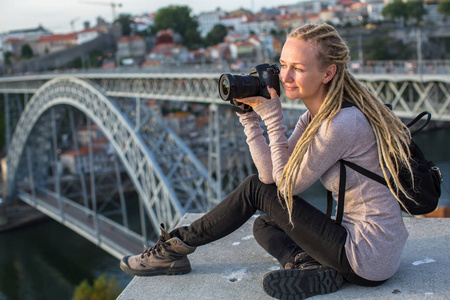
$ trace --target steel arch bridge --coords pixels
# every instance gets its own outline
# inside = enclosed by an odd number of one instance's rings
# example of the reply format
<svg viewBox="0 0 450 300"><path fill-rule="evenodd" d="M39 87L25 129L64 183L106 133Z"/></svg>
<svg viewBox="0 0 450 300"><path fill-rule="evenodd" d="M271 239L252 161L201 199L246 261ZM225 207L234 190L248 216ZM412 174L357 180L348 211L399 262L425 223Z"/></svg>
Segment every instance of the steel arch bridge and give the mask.
<svg viewBox="0 0 450 300"><path fill-rule="evenodd" d="M125 109L129 113L140 110L139 124L132 119L95 87L83 80L75 78L56 78L43 85L33 96L23 112L18 123L8 151L8 193L14 192L16 181L21 181L18 170L31 163L29 154L23 155L27 144L36 145L40 143L34 139L33 133L42 137L42 129L39 134L39 121L50 111L61 106L73 107L85 114L93 122L98 125L114 148L144 205L148 218L157 233L159 226L159 222L163 222L170 228L174 227L177 221L187 212L199 212L207 210L218 201L216 182L196 157L172 131L166 127L156 114L142 106ZM31 205L38 206L49 214L53 212L41 200L53 197L57 199L58 205L54 206L53 216L70 227L76 228L78 221L65 217L61 202L68 206L70 199L61 199L60 188L56 188L56 193L35 186L32 192L34 197L27 196L22 190L20 197ZM40 162L32 162L42 167L49 158L41 151L35 155ZM106 246L121 255L126 252L111 240ZM142 230L140 240L145 243L148 235L145 225L141 224ZM121 224L114 225L125 233L129 230ZM52 173L51 181L62 181ZM36 174L22 174L30 178L36 178ZM36 147L36 150L47 149L51 147ZM86 205L84 209L95 215ZM45 175L41 172L39 176L41 181ZM94 224L94 229L98 230L98 224ZM53 124L58 123L56 115ZM136 235L132 234L131 237L136 239Z"/></svg>
<svg viewBox="0 0 450 300"><path fill-rule="evenodd" d="M217 90L218 74L83 74L62 77L58 75L40 75L0 78L0 91L5 98L8 156L8 194L15 192L19 198L44 212L103 248L116 257L140 251L142 246L155 237L160 221L172 228L184 213L205 211L218 202L252 171L251 160L240 129L234 130L240 125L227 106L227 102L219 100ZM392 104L399 117L412 117L422 110L432 111L434 120L450 121L450 79L445 76L419 76L361 75L356 77L383 102ZM183 140L164 124L160 115L146 105L148 99L159 101L176 101L206 104L209 108L209 120L207 131L201 133L207 140L202 149L204 155L201 163L197 152L194 156L195 142ZM89 133L95 125L99 127L114 150L112 156L106 152L96 156L94 140L90 137L88 155L84 164L78 160L76 172L70 176L61 171L61 128L67 127L74 137L71 143L77 152L82 153L75 135L78 114L85 116ZM305 109L300 101L283 99L288 126L295 124L298 114L293 111ZM133 186L139 197L133 215L127 208L127 184ZM118 194L118 199L111 200L113 193ZM124 172L130 182L125 183ZM35 94L28 100L29 94ZM289 119L291 111L293 119Z"/></svg>

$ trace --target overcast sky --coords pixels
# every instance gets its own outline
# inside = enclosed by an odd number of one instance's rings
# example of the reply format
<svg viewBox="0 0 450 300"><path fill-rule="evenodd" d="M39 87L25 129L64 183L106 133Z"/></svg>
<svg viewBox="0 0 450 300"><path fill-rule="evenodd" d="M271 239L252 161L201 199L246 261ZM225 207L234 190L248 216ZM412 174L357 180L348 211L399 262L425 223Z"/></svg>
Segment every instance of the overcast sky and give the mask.
<svg viewBox="0 0 450 300"><path fill-rule="evenodd" d="M263 7L269 8L275 6L293 4L297 3L302 0L222 0L218 1L204 0L124 0L120 1L100 0L0 0L0 34L11 30L36 28L40 25L56 33L67 33L71 31L71 21L74 20L74 30L82 30L84 21L90 21L90 25L95 25L97 16L101 16L109 23L112 19L112 12L111 3L122 4L121 8L116 6L116 15L123 13L135 15L146 12L156 12L159 8L166 7L170 5L182 5L190 7L193 14L197 14L201 12L213 11L219 6L226 11L230 11L242 8L248 9L254 11L258 11Z"/></svg>

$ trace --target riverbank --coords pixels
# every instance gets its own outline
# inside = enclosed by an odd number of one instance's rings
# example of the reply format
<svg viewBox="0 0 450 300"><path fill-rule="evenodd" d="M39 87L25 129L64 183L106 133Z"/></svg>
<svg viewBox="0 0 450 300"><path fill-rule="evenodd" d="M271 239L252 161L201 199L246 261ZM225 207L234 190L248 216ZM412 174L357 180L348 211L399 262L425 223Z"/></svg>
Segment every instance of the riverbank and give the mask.
<svg viewBox="0 0 450 300"><path fill-rule="evenodd" d="M50 218L43 213L36 209L26 204L19 203L9 204L0 204L0 232L8 231L27 226Z"/></svg>

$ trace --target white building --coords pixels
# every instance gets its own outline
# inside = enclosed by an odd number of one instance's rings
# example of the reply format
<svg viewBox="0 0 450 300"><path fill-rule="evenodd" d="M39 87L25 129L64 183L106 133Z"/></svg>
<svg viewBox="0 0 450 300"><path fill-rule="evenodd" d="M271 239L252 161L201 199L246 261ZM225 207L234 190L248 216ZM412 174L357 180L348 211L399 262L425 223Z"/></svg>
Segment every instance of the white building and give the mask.
<svg viewBox="0 0 450 300"><path fill-rule="evenodd" d="M100 34L98 29L92 28L88 28L90 29L86 29L77 33L77 41L79 45L90 41L96 39L99 35Z"/></svg>
<svg viewBox="0 0 450 300"><path fill-rule="evenodd" d="M368 3L367 9L367 13L369 21L383 21L384 19L383 14L382 16L382 11L385 6L385 4L383 0L380 0L376 1L372 1Z"/></svg>
<svg viewBox="0 0 450 300"><path fill-rule="evenodd" d="M215 11L211 12L204 12L200 13L198 17L197 17L199 25L199 29L200 33L203 38L213 29L215 25L220 24L221 24L221 18L225 17L226 13L219 8Z"/></svg>

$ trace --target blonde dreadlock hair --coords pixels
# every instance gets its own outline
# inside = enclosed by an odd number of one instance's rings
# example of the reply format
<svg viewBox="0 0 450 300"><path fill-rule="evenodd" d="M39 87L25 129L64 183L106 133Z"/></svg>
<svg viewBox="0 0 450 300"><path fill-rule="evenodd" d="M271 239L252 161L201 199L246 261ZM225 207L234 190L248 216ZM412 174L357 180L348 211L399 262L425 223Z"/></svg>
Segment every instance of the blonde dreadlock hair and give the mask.
<svg viewBox="0 0 450 300"><path fill-rule="evenodd" d="M327 84L327 92L324 100L316 116L313 118L298 142L284 169L278 186L279 194L282 194L289 214L289 220L292 224L293 194L294 186L299 174L299 166L308 148L322 124L326 121L327 125L340 111L343 99L353 104L364 114L372 128L376 139L379 157L379 162L382 167L384 177L392 194L399 200L399 191L407 195L398 178L398 173L402 165L406 166L412 175L409 161L410 155L408 146L411 138L406 126L381 102L350 74L347 64L350 58L348 48L335 29L327 24L317 25L307 24L290 32L286 38L297 39L310 43L317 48L317 58L324 68L336 64L336 73L332 80ZM393 185L388 181L392 173Z"/></svg>

